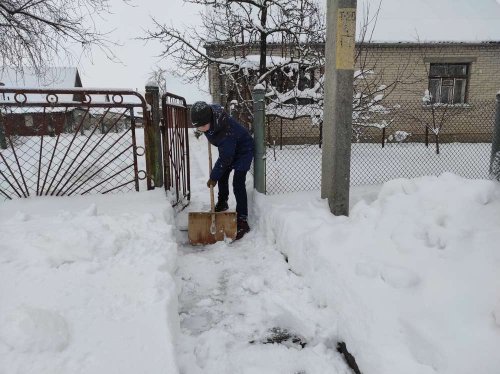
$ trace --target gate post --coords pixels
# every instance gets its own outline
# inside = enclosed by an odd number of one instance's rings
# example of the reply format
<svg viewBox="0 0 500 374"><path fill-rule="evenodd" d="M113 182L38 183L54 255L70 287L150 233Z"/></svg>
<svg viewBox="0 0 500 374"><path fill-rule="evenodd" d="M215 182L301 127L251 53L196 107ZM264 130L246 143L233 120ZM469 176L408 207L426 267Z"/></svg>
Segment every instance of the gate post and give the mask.
<svg viewBox="0 0 500 374"><path fill-rule="evenodd" d="M254 161L254 188L259 192L266 193L265 156L265 90L263 85L257 84L253 91L253 125L255 146Z"/></svg>
<svg viewBox="0 0 500 374"><path fill-rule="evenodd" d="M0 149L7 149L7 145L4 128L3 123L0 117Z"/></svg>
<svg viewBox="0 0 500 374"><path fill-rule="evenodd" d="M492 146L490 164L490 173L493 178L500 180L500 90L496 96L496 111L494 127L493 134Z"/></svg>
<svg viewBox="0 0 500 374"><path fill-rule="evenodd" d="M0 149L7 149L7 144L5 136L5 132L2 119L2 115L0 111ZM3 86L5 84L0 82L0 87ZM5 93L3 93L3 98L5 101Z"/></svg>
<svg viewBox="0 0 500 374"><path fill-rule="evenodd" d="M146 144L148 149L146 151L151 161L151 170L153 175L155 188L163 186L163 162L161 141L160 118L160 103L159 88L157 84L149 81L146 86L146 91L145 98L151 109L151 116L152 126L149 128L145 127L145 136L147 140Z"/></svg>

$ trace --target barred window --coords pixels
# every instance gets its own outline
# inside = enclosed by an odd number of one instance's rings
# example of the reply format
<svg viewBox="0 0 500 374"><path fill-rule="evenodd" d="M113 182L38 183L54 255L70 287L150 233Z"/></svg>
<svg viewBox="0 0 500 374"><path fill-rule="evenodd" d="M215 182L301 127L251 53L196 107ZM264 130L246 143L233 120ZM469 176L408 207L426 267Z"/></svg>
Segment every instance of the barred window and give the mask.
<svg viewBox="0 0 500 374"><path fill-rule="evenodd" d="M429 73L429 91L432 96L432 103L457 104L466 102L466 91L468 80L469 68L469 64L459 63L431 63Z"/></svg>

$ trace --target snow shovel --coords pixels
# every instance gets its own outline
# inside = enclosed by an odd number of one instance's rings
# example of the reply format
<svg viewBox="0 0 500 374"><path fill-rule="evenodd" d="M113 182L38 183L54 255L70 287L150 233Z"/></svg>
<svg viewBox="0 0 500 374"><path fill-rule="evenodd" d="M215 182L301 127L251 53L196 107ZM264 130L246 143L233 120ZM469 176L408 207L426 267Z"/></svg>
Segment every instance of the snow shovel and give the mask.
<svg viewBox="0 0 500 374"><path fill-rule="evenodd" d="M202 245L213 244L218 241L222 241L226 238L234 240L237 232L236 212L215 212L213 187L211 185L210 192L211 212L190 212L188 218L188 237L191 245ZM212 162L211 145L208 141L209 167L209 175L212 171Z"/></svg>

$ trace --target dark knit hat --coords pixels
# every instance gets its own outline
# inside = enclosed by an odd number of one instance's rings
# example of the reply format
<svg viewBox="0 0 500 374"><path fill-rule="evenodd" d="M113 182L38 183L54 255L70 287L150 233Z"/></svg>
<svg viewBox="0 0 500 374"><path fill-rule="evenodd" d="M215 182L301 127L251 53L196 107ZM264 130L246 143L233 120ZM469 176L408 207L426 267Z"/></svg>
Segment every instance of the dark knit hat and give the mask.
<svg viewBox="0 0 500 374"><path fill-rule="evenodd" d="M193 126L198 127L211 123L212 119L212 110L210 106L206 102L202 101L198 101L193 104L191 108L191 119Z"/></svg>

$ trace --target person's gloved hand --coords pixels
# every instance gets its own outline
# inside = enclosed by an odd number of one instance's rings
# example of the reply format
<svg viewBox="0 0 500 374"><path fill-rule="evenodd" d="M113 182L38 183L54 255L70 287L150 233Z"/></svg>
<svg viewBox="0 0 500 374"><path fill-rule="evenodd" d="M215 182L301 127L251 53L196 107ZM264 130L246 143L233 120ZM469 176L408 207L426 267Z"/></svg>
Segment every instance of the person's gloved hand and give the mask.
<svg viewBox="0 0 500 374"><path fill-rule="evenodd" d="M217 181L210 179L207 182L207 186L208 188L213 187L215 187L217 183Z"/></svg>

